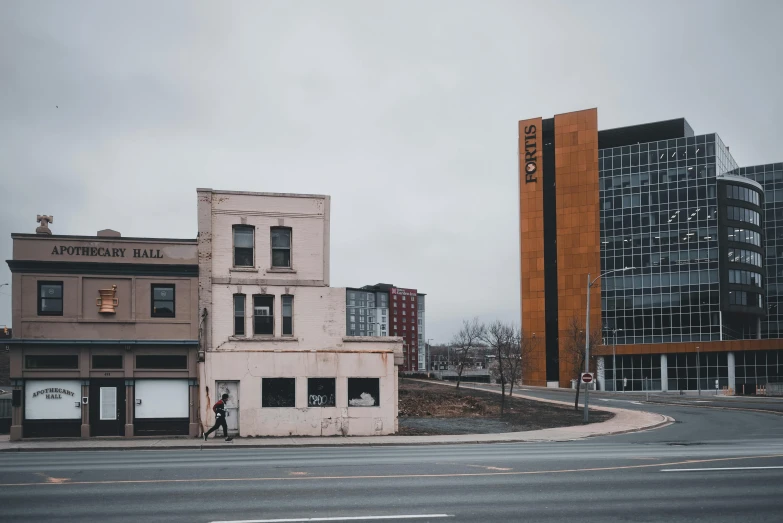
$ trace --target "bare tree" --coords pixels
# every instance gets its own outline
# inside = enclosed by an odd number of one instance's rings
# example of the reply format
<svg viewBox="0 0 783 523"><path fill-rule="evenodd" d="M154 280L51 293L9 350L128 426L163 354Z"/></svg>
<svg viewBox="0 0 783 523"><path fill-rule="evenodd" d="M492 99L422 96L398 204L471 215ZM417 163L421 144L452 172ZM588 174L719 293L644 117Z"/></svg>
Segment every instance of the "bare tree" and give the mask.
<svg viewBox="0 0 783 523"><path fill-rule="evenodd" d="M508 333L508 343L504 351L504 363L506 366L506 375L510 383L509 396L513 395L514 384L521 383L523 370L526 366L535 347L536 338L530 338L526 337L523 331L516 325L510 325Z"/></svg>
<svg viewBox="0 0 783 523"><path fill-rule="evenodd" d="M501 403L500 414L504 414L505 402L505 389L507 384L512 376L510 375L509 362L510 355L513 351L512 347L515 340L515 327L503 323L499 321L495 321L485 329L483 340L496 355L496 361L494 371L498 377L501 385Z"/></svg>
<svg viewBox="0 0 783 523"><path fill-rule="evenodd" d="M463 325L459 332L454 335L451 344L455 353L456 361L457 379L456 388L459 389L463 372L468 363L472 361L474 351L480 345L485 332L485 326L475 317L471 320L464 320Z"/></svg>
<svg viewBox="0 0 783 523"><path fill-rule="evenodd" d="M578 410L578 406L581 386L581 375L585 366L585 336L583 324L575 315L568 320L565 331L561 335L560 339L563 349L562 353L564 361L571 369L577 384L575 398L575 410ZM602 343L600 328L592 332L590 336L591 362L590 368L595 368L596 357L594 349Z"/></svg>

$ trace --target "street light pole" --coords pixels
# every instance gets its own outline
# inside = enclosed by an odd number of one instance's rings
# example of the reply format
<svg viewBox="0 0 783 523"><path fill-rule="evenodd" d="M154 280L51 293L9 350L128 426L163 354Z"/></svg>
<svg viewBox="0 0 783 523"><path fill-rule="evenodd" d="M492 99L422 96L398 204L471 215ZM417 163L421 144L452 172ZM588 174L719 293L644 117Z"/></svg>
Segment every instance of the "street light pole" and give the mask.
<svg viewBox="0 0 783 523"><path fill-rule="evenodd" d="M587 276L587 296L585 334L585 373L589 373L590 341L590 291L594 283L603 276L614 272L635 269L635 267L627 267L623 268L610 270L600 274L594 279L591 281L589 272ZM589 420L589 388L588 384L585 384L584 418L586 424Z"/></svg>
<svg viewBox="0 0 783 523"><path fill-rule="evenodd" d="M616 356L616 339L617 329L614 329L613 332L613 388L613 392L617 393L616 392L617 379Z"/></svg>
<svg viewBox="0 0 783 523"><path fill-rule="evenodd" d="M699 396L701 396L701 355L699 352L699 347L700 346L696 345L696 388L699 392Z"/></svg>

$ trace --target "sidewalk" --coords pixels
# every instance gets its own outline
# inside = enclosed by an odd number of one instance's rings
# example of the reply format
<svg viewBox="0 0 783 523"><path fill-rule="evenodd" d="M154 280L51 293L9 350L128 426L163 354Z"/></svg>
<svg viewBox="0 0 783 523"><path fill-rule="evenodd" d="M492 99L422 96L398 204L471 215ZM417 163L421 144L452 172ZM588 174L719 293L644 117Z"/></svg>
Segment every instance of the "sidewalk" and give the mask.
<svg viewBox="0 0 783 523"><path fill-rule="evenodd" d="M430 445L439 444L535 442L555 442L579 440L592 437L619 434L663 427L673 422L672 418L658 414L601 406L594 409L614 413L615 417L602 423L519 432L488 434L425 436L393 436L326 437L236 438L228 443L221 439L211 439L207 443L201 438L172 437L166 438L143 438L39 439L10 442L8 435L0 436L0 452L31 451L104 450L161 450L184 449L197 450L231 448L306 447L345 446ZM541 402L567 405L571 403L514 394L514 396ZM450 384L426 381L446 386Z"/></svg>

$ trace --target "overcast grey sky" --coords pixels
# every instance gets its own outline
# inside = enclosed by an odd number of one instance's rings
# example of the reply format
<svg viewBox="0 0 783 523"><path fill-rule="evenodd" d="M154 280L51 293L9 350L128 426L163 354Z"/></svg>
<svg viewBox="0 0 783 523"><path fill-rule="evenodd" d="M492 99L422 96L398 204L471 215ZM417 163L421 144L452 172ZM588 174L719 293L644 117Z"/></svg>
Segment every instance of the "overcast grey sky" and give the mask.
<svg viewBox="0 0 783 523"><path fill-rule="evenodd" d="M0 256L11 258L10 232L34 232L36 213L53 214L55 234L89 234L110 227L128 236L194 237L197 231L195 187L257 191L320 193L332 195L332 286L355 286L383 281L428 293L427 337L446 342L463 317L519 321L517 120L598 106L600 129L685 116L697 133L718 132L741 166L783 160L781 140L782 103L783 1L572 2L518 1L140 2L52 2L4 0L0 5L0 172L3 198L0 207ZM0 325L11 321L9 287L0 288ZM0 283L10 282L10 273L3 262Z"/></svg>

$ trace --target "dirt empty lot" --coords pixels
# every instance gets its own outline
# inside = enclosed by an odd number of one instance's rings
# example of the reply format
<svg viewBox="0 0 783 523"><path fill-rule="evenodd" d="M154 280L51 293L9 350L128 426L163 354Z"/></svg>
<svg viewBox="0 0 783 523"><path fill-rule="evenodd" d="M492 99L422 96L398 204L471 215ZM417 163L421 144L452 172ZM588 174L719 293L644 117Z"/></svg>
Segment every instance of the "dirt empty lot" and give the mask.
<svg viewBox="0 0 783 523"><path fill-rule="evenodd" d="M399 435L432 435L511 432L524 431L583 424L582 410L576 411L572 407L565 407L517 398L507 398L504 414L500 416L500 394L461 387L459 391L452 387L402 379L399 388ZM613 414L591 411L591 423L604 421L611 418Z"/></svg>

